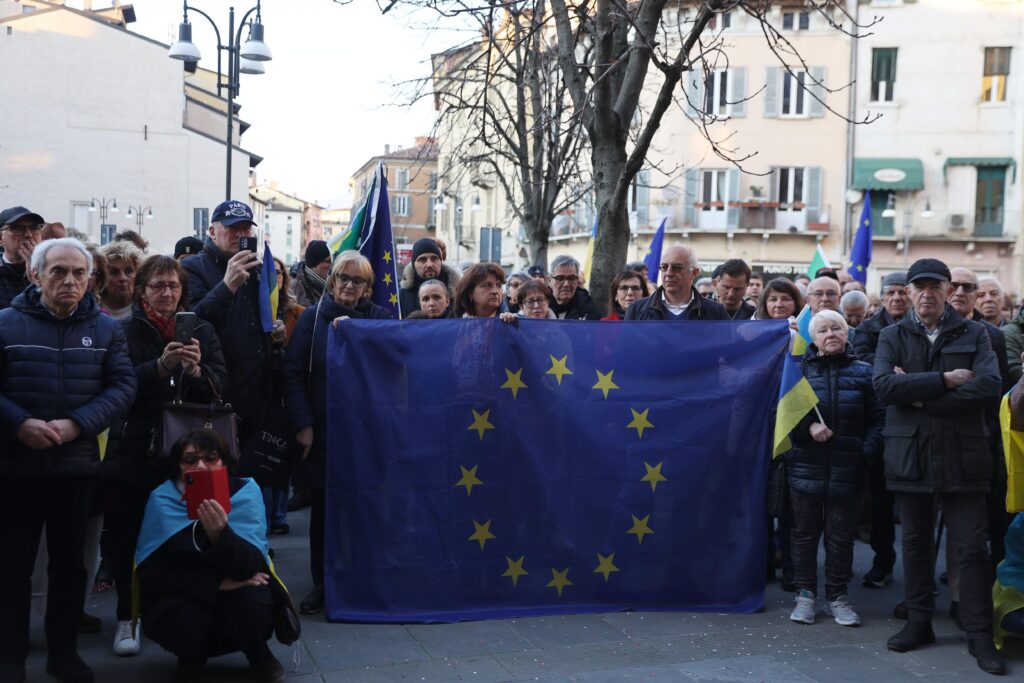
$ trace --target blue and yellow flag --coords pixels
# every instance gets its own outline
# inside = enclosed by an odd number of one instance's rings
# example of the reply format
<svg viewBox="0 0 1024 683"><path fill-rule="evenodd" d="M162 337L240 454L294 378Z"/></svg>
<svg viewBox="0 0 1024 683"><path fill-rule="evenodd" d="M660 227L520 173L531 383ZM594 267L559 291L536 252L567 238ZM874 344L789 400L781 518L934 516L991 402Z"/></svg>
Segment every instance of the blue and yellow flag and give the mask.
<svg viewBox="0 0 1024 683"><path fill-rule="evenodd" d="M594 257L594 253L598 228L598 217L595 216L590 240L583 270L583 276L587 287L591 287L590 278Z"/></svg>
<svg viewBox="0 0 1024 683"><path fill-rule="evenodd" d="M870 191L866 191L864 197L864 205L851 251L851 265L847 271L854 279L865 285L867 280L867 271L872 259L872 248L873 222L870 195Z"/></svg>
<svg viewBox="0 0 1024 683"><path fill-rule="evenodd" d="M791 448L789 434L806 415L816 406L819 401L810 384L804 375L801 365L811 343L809 326L812 315L809 306L805 306L797 318L798 328L792 338L792 350L786 354L779 391L772 454L777 457Z"/></svg>
<svg viewBox="0 0 1024 683"><path fill-rule="evenodd" d="M274 322L277 318L279 296L275 263L269 245L265 241L261 274L259 296L259 303L261 323L264 332L268 333L272 331Z"/></svg>
<svg viewBox="0 0 1024 683"><path fill-rule="evenodd" d="M1011 513L1024 512L1024 432L1013 429L1009 402L1010 394L1003 396L1000 411L1000 420L1002 435L1002 441L1008 479L1007 484L1006 511Z"/></svg>
<svg viewBox="0 0 1024 683"><path fill-rule="evenodd" d="M329 619L380 622L441 621L635 609L753 612L764 606L765 500L772 400L790 334L784 321L728 321L682 325L521 320L513 326L492 318L405 323L355 319L330 330L327 349L328 425L325 591Z"/></svg>
<svg viewBox="0 0 1024 683"><path fill-rule="evenodd" d="M644 260L648 273L647 280L653 284L657 284L658 280L667 218L663 218L659 227L653 238L650 246Z"/></svg>

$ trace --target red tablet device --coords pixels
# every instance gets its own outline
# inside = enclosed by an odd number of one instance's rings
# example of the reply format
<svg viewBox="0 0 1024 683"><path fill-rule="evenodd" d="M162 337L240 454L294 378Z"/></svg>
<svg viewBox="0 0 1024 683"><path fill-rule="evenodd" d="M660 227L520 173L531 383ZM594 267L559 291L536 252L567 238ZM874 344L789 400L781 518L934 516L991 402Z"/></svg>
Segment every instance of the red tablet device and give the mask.
<svg viewBox="0 0 1024 683"><path fill-rule="evenodd" d="M198 508L201 502L208 499L216 500L227 514L231 511L230 494L227 468L220 468L212 470L195 470L184 474L185 488L185 497L187 504L187 514L189 519L198 519Z"/></svg>

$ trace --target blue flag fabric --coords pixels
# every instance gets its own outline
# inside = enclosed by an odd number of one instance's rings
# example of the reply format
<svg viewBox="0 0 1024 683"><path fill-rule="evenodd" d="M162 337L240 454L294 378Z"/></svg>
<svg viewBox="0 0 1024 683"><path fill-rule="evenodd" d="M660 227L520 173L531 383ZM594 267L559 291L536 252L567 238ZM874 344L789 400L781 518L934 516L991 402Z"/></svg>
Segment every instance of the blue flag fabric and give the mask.
<svg viewBox="0 0 1024 683"><path fill-rule="evenodd" d="M648 274L648 280L653 284L658 283L658 277L665 232L667 218L663 218L660 225L653 238L647 253L644 259Z"/></svg>
<svg viewBox="0 0 1024 683"><path fill-rule="evenodd" d="M870 191L866 191L864 195L864 204L851 252L851 265L847 271L854 279L865 285L867 280L867 271L872 259L872 245L873 223L870 195Z"/></svg>
<svg viewBox="0 0 1024 683"><path fill-rule="evenodd" d="M259 307L262 330L266 333L272 332L277 315L279 296L277 284L276 266L269 245L265 243L261 268L259 296Z"/></svg>
<svg viewBox="0 0 1024 683"><path fill-rule="evenodd" d="M634 609L751 612L764 608L765 486L770 449L769 417L790 335L785 321L728 321L690 324L520 321L513 325L492 319L405 323L353 319L330 331L328 343L328 431L325 590L329 619L380 622L429 622Z"/></svg>
<svg viewBox="0 0 1024 683"><path fill-rule="evenodd" d="M400 318L400 307L398 295L399 280L392 232L386 174L383 163L378 162L375 180L367 212L361 230L359 251L368 259L373 270L375 280L373 284L372 295L373 302L389 310L394 318Z"/></svg>

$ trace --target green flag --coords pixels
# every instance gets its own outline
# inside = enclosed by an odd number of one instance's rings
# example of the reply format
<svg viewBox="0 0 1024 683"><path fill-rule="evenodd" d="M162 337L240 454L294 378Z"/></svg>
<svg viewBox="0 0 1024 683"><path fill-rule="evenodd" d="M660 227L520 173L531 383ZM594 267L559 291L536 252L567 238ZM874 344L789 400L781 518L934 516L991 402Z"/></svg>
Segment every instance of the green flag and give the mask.
<svg viewBox="0 0 1024 683"><path fill-rule="evenodd" d="M347 230L342 231L331 237L328 246L333 258L342 252L348 250L357 250L359 247L363 226L365 222L368 208L374 196L376 176L367 192L365 202L351 221Z"/></svg>
<svg viewBox="0 0 1024 683"><path fill-rule="evenodd" d="M809 266L807 273L808 277L813 278L815 277L815 273L821 268L826 267L831 268L832 266L829 260L825 254L820 244L818 244L815 254Z"/></svg>

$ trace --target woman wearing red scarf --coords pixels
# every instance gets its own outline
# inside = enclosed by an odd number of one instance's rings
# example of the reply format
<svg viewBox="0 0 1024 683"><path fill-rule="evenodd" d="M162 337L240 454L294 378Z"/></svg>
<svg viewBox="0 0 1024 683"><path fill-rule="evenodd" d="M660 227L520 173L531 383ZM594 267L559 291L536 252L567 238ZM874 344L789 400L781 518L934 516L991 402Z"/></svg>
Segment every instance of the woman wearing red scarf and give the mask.
<svg viewBox="0 0 1024 683"><path fill-rule="evenodd" d="M132 316L122 322L138 382L137 399L121 422L112 425L105 457L101 470L101 478L112 493L106 512L105 524L107 537L103 550L111 564L117 593L117 625L113 647L115 653L124 656L137 654L140 646L138 625L133 629L131 619L131 575L135 545L149 493L166 478L157 463L160 440L158 432L164 405L180 393L184 401L209 402L226 392L227 373L220 344L211 324L198 320L189 345L174 341L175 313L185 310L187 300L187 277L181 265L170 256L154 255L143 261L136 274Z"/></svg>

